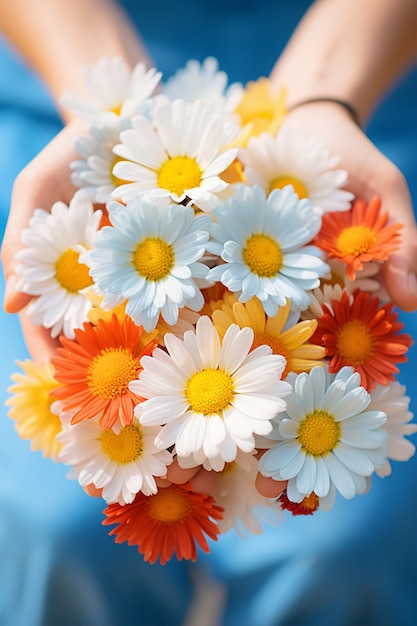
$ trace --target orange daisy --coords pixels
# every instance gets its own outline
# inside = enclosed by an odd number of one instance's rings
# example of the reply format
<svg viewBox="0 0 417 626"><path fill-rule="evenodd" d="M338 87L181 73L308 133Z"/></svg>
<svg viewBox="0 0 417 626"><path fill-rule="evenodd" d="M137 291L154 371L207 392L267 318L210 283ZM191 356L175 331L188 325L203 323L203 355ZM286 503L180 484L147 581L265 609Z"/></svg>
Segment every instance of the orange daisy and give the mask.
<svg viewBox="0 0 417 626"><path fill-rule="evenodd" d="M127 426L131 423L133 415L133 407L143 399L129 390L128 383L137 378L142 368L140 362L143 355L151 355L157 344L153 339L144 347L140 344L144 328L137 326L129 316L121 320L114 314L110 320L99 319L96 326L85 323L83 329L75 329L75 340L60 337L62 347L57 348L58 356L52 359L55 370L55 379L63 385L54 390L53 395L62 401L64 411L73 411L72 424L95 417L102 413L101 426L106 429L112 428L117 423Z"/></svg>
<svg viewBox="0 0 417 626"><path fill-rule="evenodd" d="M387 385L399 371L395 364L404 362L408 359L404 356L413 341L408 334L397 334L404 326L398 319L398 314L393 311L394 306L392 302L382 305L379 299L366 292L355 291L352 298L346 291L342 293L340 301L332 300L329 306L322 304L323 314L318 320L318 327L311 340L325 347L327 357L330 357L329 372L336 373L344 366L351 366L361 375L361 383L369 392L377 383Z"/></svg>
<svg viewBox="0 0 417 626"><path fill-rule="evenodd" d="M357 271L363 270L363 263L374 261L385 261L390 254L398 249L400 245L400 231L404 225L399 223L387 225L388 217L388 212L380 212L381 202L380 197L376 196L367 204L365 200L359 199L355 201L350 211L326 213L323 217L321 230L312 242L328 254L330 258L336 258L346 263L346 272L349 279L354 280Z"/></svg>
<svg viewBox="0 0 417 626"><path fill-rule="evenodd" d="M155 495L146 496L140 492L136 497L133 503L122 506L117 503L111 504L104 510L105 518L103 525L118 525L108 533L116 536L116 543L127 542L129 546L136 545L139 553L143 554L144 560L154 564L159 558L161 565L166 564L175 553L178 560L186 559L195 562L197 558L197 543L204 552L209 553L209 547L205 535L215 541L220 532L216 521L222 519L223 508L215 504L214 498L206 494L193 492L191 483L180 485L172 485L160 489Z"/></svg>
<svg viewBox="0 0 417 626"><path fill-rule="evenodd" d="M308 496L304 497L301 502L293 502L289 500L287 494L286 490L284 490L278 499L279 504L282 510L289 510L294 516L303 515L312 515L319 507L319 497L313 492Z"/></svg>

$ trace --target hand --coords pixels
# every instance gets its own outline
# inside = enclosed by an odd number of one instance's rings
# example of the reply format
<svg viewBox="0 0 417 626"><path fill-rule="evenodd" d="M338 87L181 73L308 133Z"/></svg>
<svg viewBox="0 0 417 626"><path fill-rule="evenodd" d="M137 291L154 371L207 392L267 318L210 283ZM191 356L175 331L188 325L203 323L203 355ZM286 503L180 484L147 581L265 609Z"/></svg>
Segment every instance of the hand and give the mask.
<svg viewBox="0 0 417 626"><path fill-rule="evenodd" d="M375 195L381 196L382 208L388 211L391 221L404 223L401 248L384 263L383 276L386 289L393 302L400 308L406 311L417 310L417 229L409 191L404 177L395 165L386 158L354 123L343 108L333 103L310 103L293 110L288 116L288 122L295 123L325 143L331 153L341 156L339 166L348 171L349 175L348 189L358 196L368 201Z"/></svg>
<svg viewBox="0 0 417 626"><path fill-rule="evenodd" d="M6 311L10 313L20 312L22 329L29 352L36 361L47 361L57 347L57 340L53 340L46 329L33 325L23 310L32 297L16 290L17 277L16 272L16 252L22 248L21 232L26 228L35 209L40 208L47 210L57 201L69 202L75 191L70 181L70 170L69 165L77 156L75 149L75 140L84 130L83 123L77 120L70 123L34 158L18 176L13 188L10 213L2 245L1 256L6 282L4 305Z"/></svg>

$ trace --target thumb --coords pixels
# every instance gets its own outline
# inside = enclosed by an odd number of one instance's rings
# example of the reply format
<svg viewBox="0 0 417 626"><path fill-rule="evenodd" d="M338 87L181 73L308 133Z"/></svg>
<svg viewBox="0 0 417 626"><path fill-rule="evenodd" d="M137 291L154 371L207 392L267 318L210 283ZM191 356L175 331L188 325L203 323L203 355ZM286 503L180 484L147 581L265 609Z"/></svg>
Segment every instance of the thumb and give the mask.
<svg viewBox="0 0 417 626"><path fill-rule="evenodd" d="M56 201L61 200L68 203L76 190L70 181L70 164L77 156L75 141L85 131L84 122L80 120L75 120L62 129L58 134L19 174L14 184L12 193L10 213L3 241L1 254L6 283L5 300L4 305L7 312L14 313L19 311L30 301L30 296L16 291L16 253L23 245L21 239L23 229L27 227L35 209L39 207L49 210Z"/></svg>
<svg viewBox="0 0 417 626"><path fill-rule="evenodd" d="M383 272L384 283L387 291L394 303L401 309L407 312L411 312L417 310L417 268L416 264L417 248L415 242L410 242L402 246L402 251L391 255L389 261L384 265ZM412 257L414 253L414 268L410 262ZM415 228L414 238L417 239L417 231Z"/></svg>
<svg viewBox="0 0 417 626"><path fill-rule="evenodd" d="M16 241L10 236L5 235L4 241L2 247L2 261L6 284L5 283L4 300L4 308L7 313L16 313L25 307L31 299L31 296L22 292L17 291L16 289L18 278L15 272L15 253L21 246L20 241Z"/></svg>
<svg viewBox="0 0 417 626"><path fill-rule="evenodd" d="M384 208L389 211L392 221L403 223L404 227L401 234L402 242L399 250L389 256L389 260L384 263L383 270L384 284L389 295L395 304L404 311L409 312L417 310L417 229L412 207L411 199L407 188L397 187L395 193L382 198Z"/></svg>

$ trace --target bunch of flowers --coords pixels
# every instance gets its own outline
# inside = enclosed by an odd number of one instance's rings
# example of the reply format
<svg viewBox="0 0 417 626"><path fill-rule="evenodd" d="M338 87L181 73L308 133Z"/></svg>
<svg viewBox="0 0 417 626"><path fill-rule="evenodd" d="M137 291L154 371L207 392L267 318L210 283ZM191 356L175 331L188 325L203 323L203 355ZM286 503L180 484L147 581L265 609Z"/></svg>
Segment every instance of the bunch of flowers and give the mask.
<svg viewBox="0 0 417 626"><path fill-rule="evenodd" d="M406 436L415 432L406 391L396 378L411 342L385 292L381 275L382 265L399 246L401 225L391 223L377 196L368 203L346 191L347 174L322 144L286 119L284 91L275 92L267 79L232 86L214 58L190 62L164 83L159 72L139 64L132 71L118 59L103 59L85 70L90 100L66 93L62 103L86 120L86 129L75 145L80 156L68 172L77 190L68 206L62 202L36 210L23 236L24 246L19 255L20 290L33 296L28 311L33 323L50 330L57 352L46 365L26 360L12 379L9 414L22 438L30 439L34 449L71 467L71 474L89 495L105 500L104 521L117 541L136 546L146 560L197 559L197 548L208 551L210 541L233 528L240 533L261 533L261 521L280 522L284 508L299 515L332 508L337 494L346 499L368 492L374 472L382 477L391 473L390 459L407 461L415 450ZM277 491L273 498L258 488L260 477Z"/></svg>

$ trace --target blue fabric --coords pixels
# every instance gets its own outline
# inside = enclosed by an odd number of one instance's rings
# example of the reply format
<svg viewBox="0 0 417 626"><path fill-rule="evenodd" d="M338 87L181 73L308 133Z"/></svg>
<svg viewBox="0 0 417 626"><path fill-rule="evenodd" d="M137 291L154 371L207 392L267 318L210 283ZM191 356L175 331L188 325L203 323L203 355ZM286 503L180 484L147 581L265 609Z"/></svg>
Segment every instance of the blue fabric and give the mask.
<svg viewBox="0 0 417 626"><path fill-rule="evenodd" d="M375 478L371 493L348 502L339 499L333 511L306 518L289 518L279 529L266 527L263 536L240 540L232 533L225 535L197 565L172 562L164 567L145 565L134 548L116 545L101 525L103 503L86 496L76 482L66 480L67 469L31 452L28 442L20 440L4 410L0 422L0 626L164 626L181 624L191 600L193 580L201 568L224 585L226 597L221 626L412 626L417 615L417 544L415 532L417 517L417 458L405 464L395 463L392 476L383 480ZM305 1L280 3L275 0L224 0L139 3L135 0L124 0L125 8L142 32L157 65L167 77L190 58L202 59L214 54L232 81L245 81L269 74L274 62L309 3ZM0 208L1 230L6 222L13 180L19 171L57 132L61 125L46 91L32 73L2 45L0 49ZM417 127L416 123L417 73L413 71L403 80L378 109L368 130L371 138L407 177L416 207ZM17 318L1 312L0 402L5 402L10 374L18 369L13 360L27 357ZM416 347L410 349L409 362L401 368L401 380L413 394L416 382ZM417 315L401 314L409 333L417 337ZM416 397L412 397L411 411L417 412Z"/></svg>

